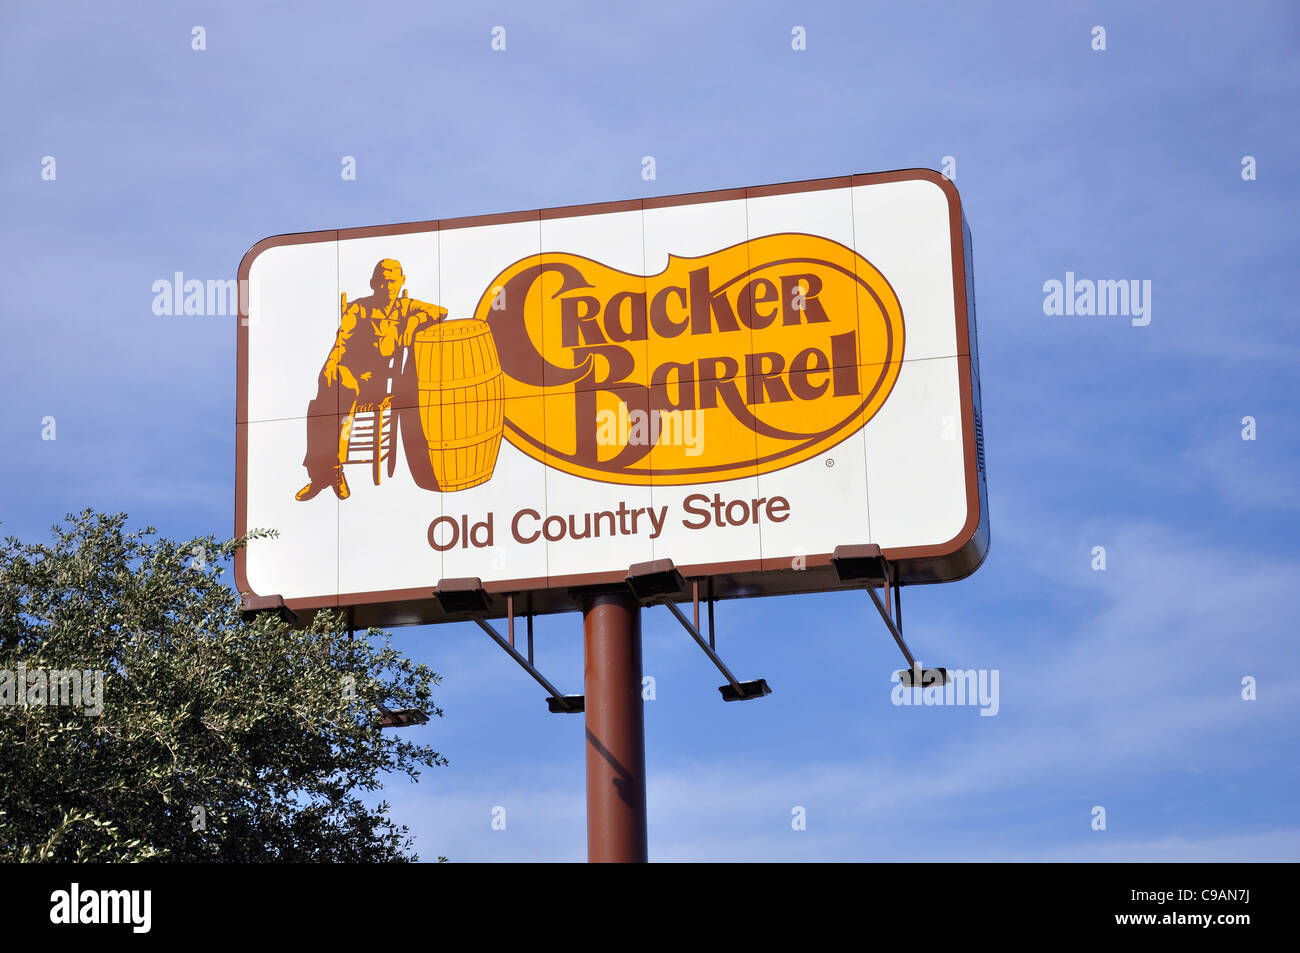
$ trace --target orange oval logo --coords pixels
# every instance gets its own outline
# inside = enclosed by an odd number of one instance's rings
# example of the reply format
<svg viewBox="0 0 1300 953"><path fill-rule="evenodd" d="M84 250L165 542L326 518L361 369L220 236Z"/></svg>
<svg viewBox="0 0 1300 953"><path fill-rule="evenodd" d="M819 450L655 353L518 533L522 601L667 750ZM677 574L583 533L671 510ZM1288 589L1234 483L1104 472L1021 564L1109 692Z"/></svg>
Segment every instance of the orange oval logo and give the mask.
<svg viewBox="0 0 1300 953"><path fill-rule="evenodd" d="M696 258L671 256L666 269L654 276L630 275L583 256L552 252L519 260L500 273L480 299L474 315L490 325L503 372L505 436L515 447L544 464L581 477L620 484L673 485L726 480L779 470L823 453L857 431L880 409L895 383L903 358L904 326L899 301L885 277L862 256L832 240L810 234L784 233L757 238Z"/></svg>

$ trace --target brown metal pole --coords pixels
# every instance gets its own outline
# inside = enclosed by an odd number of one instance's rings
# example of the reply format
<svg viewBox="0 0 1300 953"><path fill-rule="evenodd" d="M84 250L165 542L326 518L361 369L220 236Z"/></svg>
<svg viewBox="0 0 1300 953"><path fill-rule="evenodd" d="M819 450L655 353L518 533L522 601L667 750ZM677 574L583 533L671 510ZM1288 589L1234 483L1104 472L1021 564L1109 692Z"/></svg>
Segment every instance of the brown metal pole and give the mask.
<svg viewBox="0 0 1300 953"><path fill-rule="evenodd" d="M584 600L584 650L588 851L588 862L644 862L648 859L646 805L643 702L641 695L642 668L640 606L631 593L615 593L587 596Z"/></svg>

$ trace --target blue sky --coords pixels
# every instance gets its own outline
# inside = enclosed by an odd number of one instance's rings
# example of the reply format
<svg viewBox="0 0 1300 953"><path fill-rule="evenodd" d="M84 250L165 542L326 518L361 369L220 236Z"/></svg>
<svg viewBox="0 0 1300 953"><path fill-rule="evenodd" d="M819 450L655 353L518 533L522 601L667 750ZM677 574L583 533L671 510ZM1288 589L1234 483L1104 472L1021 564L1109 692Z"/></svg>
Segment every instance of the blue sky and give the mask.
<svg viewBox="0 0 1300 953"><path fill-rule="evenodd" d="M247 247L268 234L468 215L912 167L938 168L951 155L973 239L992 542L986 564L966 581L905 592L906 632L925 663L1000 670L1000 709L894 707L889 696L898 654L863 593L743 601L719 607L719 648L741 677L767 677L775 694L753 704L721 704L716 673L662 607L645 614L645 671L656 678L657 698L646 706L652 860L1057 859L1300 859L1297 639L1300 424L1296 396L1300 116L1300 15L1292 4L710 4L341 4L5 4L1 12L0 258L5 267L0 531L33 540L73 509L121 510L175 538L232 531L236 335L232 318L154 316L151 283L165 277L231 278ZM547 714L535 685L472 624L397 630L397 644L444 674L439 722L410 732L448 755L452 764L386 793L424 855L472 861L585 858L582 719ZM1043 282L1077 277L1150 280L1152 321L1043 315ZM564 690L578 691L583 661L579 617L540 620L538 663ZM341 156L357 157L357 180L340 179ZM1258 679L1257 701L1241 699L1242 677ZM1107 547L1107 571L1089 568L1096 545ZM657 180L641 180L643 155L656 157ZM507 808L506 831L489 828L494 806ZM490 50L495 25L506 27L507 50ZM791 830L792 807L806 808L807 830ZM807 50L791 50L793 26L806 28ZM1257 440L1240 439L1244 416L1257 419ZM205 27L207 50L191 50L193 26ZM43 417L56 418L57 440L41 440ZM56 158L56 180L41 179L42 157ZM1096 805L1107 808L1107 830L1090 827ZM1106 27L1106 51L1091 49L1095 25ZM1256 157L1257 180L1242 180L1245 155Z"/></svg>

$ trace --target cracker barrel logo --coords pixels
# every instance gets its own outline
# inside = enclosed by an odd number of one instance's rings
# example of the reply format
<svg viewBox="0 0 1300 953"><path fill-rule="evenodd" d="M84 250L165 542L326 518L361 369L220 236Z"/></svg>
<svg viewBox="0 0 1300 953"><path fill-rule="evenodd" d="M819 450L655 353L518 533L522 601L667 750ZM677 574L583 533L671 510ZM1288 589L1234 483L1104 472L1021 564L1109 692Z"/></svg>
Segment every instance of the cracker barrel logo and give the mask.
<svg viewBox="0 0 1300 953"><path fill-rule="evenodd" d="M406 297L400 263L386 258L375 267L371 296L342 303L341 323L308 414L307 484L296 496L308 500L327 485L346 499L345 465L367 464L376 483L393 472L399 432L414 481L424 488L448 492L476 486L491 479L502 437L538 462L580 477L618 484L673 485L730 480L781 469L824 453L863 427L887 400L902 364L905 331L899 301L884 276L859 254L832 240L810 234L784 233L761 237L694 258L672 256L658 275L630 274L578 255L555 251L524 258L505 268L482 294L472 319L447 320L447 309Z"/></svg>
<svg viewBox="0 0 1300 953"><path fill-rule="evenodd" d="M506 439L529 456L570 474L611 483L673 485L727 480L781 469L823 453L861 428L885 402L900 370L904 340L901 306L887 280L869 262L838 242L808 234L782 233L759 238L694 258L670 256L666 269L654 276L633 275L571 253L548 253L518 261L503 271L481 298L474 315L492 328L504 374ZM693 428L698 440L676 439Z"/></svg>

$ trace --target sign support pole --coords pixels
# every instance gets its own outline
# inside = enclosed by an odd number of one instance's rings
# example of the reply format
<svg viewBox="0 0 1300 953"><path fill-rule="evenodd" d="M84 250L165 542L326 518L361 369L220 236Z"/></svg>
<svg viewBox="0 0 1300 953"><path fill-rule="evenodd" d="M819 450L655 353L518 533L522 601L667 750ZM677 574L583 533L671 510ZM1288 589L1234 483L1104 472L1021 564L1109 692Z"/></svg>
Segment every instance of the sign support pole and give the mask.
<svg viewBox="0 0 1300 953"><path fill-rule="evenodd" d="M645 770L644 714L641 692L642 667L640 602L628 591L588 595L583 599L588 862L644 862L648 860Z"/></svg>

